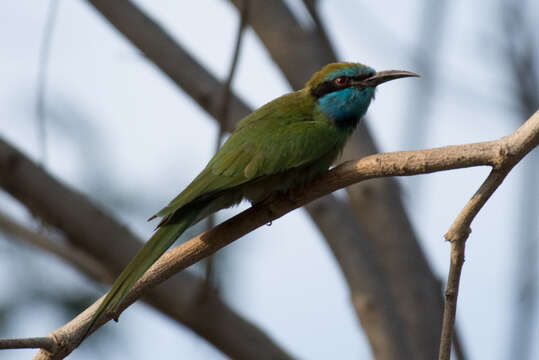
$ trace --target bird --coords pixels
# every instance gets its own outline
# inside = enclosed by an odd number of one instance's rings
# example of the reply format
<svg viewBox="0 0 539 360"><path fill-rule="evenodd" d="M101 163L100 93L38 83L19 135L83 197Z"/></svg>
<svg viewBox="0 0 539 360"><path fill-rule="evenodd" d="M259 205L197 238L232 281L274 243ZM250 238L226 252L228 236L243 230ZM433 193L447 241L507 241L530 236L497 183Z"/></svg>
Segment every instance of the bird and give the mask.
<svg viewBox="0 0 539 360"><path fill-rule="evenodd" d="M161 218L153 235L120 274L94 314L82 339L88 335L98 319L106 312L115 312L136 282L144 273L178 238L186 229L213 213L236 204L245 199L255 203L262 201L273 195L302 187L330 168L341 152L345 144L374 98L376 87L384 82L405 77L420 77L411 71L391 70L378 72L366 65L350 62L340 62L326 65L311 78L303 89L286 94L264 105L238 122L236 128L195 179L167 205L149 219Z"/></svg>

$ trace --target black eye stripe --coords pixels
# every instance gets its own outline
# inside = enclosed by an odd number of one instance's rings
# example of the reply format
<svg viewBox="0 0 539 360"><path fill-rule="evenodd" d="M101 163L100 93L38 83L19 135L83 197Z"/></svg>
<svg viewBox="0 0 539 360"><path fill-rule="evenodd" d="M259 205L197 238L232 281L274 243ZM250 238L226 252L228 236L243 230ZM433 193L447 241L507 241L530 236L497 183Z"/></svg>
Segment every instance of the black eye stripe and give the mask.
<svg viewBox="0 0 539 360"><path fill-rule="evenodd" d="M315 98L319 98L327 94L343 88L342 86L338 86L332 81L324 81L316 86L315 88L311 89L311 93Z"/></svg>
<svg viewBox="0 0 539 360"><path fill-rule="evenodd" d="M335 84L335 79L325 81L318 84L315 88L311 89L311 93L315 98L319 98L329 93L343 89L351 86L350 84L350 80L359 81L367 79L374 74L367 74L356 76L339 76L346 78L347 82L346 80L342 85Z"/></svg>

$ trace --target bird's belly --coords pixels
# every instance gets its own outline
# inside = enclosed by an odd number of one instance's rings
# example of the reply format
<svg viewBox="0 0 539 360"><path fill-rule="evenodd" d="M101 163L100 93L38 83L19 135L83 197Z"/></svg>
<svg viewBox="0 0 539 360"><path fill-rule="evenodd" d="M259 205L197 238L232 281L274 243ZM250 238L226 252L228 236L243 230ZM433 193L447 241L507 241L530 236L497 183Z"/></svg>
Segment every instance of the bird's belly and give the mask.
<svg viewBox="0 0 539 360"><path fill-rule="evenodd" d="M262 201L276 193L284 193L292 189L301 188L306 184L312 181L318 176L327 170L335 160L339 153L338 151L333 151L322 158L313 163L309 164L280 173L262 177L244 185L242 190L244 198L248 199L252 203L256 203Z"/></svg>

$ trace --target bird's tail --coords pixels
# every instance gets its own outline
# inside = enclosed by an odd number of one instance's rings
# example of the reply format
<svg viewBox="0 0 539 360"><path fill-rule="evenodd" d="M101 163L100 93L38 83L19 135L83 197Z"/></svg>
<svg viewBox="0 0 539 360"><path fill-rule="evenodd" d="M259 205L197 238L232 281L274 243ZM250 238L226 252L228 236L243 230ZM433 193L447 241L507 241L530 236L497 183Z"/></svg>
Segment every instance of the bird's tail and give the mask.
<svg viewBox="0 0 539 360"><path fill-rule="evenodd" d="M81 341L88 335L95 324L102 314L117 307L125 298L135 283L156 260L167 250L184 231L194 223L199 212L194 209L183 214L179 220L164 224L158 228L151 238L147 241L143 247L125 268L114 282L111 289L106 296L95 313Z"/></svg>

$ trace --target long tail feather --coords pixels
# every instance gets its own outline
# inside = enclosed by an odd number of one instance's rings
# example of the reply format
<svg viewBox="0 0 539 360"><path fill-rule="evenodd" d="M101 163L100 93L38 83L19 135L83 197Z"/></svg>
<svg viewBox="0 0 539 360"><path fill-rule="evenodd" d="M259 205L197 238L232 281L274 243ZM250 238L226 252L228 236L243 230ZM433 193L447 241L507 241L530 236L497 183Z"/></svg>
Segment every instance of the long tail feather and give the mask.
<svg viewBox="0 0 539 360"><path fill-rule="evenodd" d="M199 211L192 211L183 216L178 222L163 224L154 234L120 274L113 284L111 289L107 294L94 315L81 341L86 338L95 324L102 314L117 307L122 302L136 282L153 263L165 252L186 229L194 223Z"/></svg>

